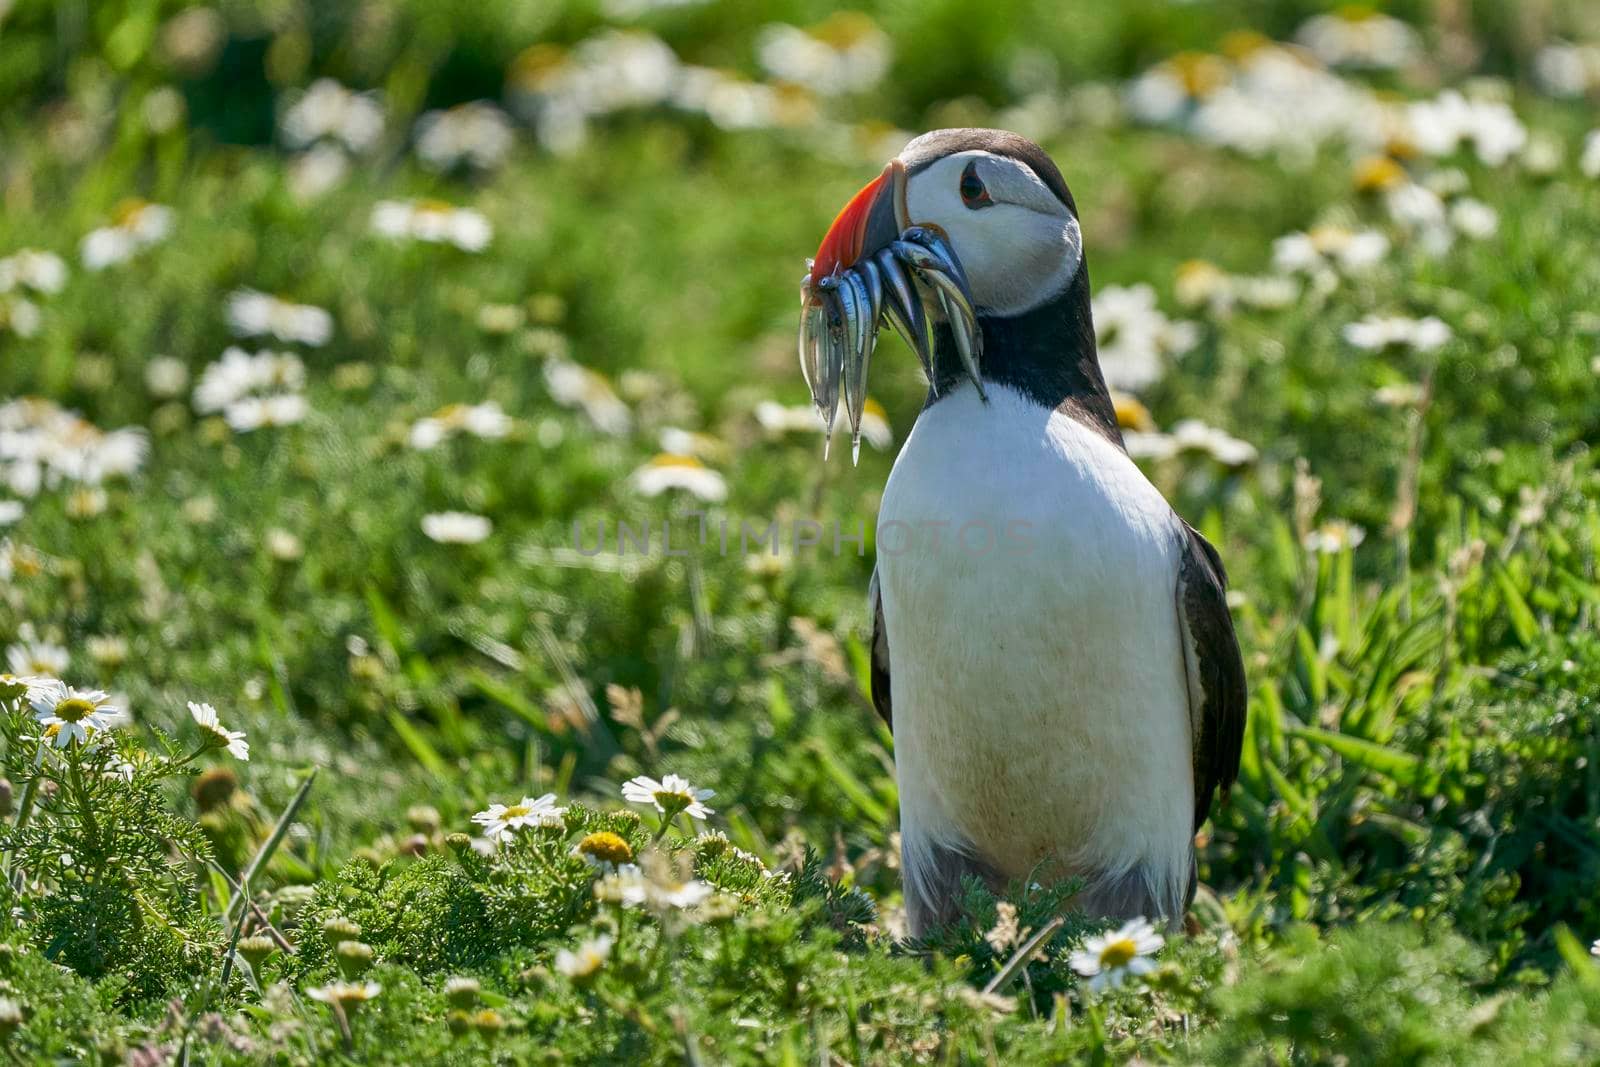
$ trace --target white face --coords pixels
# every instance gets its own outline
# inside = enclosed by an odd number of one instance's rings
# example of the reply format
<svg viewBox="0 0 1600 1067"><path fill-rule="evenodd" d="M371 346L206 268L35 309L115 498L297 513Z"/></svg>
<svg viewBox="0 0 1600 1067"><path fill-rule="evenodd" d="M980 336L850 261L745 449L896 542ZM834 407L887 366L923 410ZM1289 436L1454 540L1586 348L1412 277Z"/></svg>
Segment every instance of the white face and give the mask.
<svg viewBox="0 0 1600 1067"><path fill-rule="evenodd" d="M1082 240L1078 221L1029 166L1019 161L980 150L969 150L942 158L912 176L907 183L906 206L912 223L932 223L945 231L968 276L978 308L983 313L1009 317L1031 310L1062 292L1078 273L1082 262Z"/></svg>

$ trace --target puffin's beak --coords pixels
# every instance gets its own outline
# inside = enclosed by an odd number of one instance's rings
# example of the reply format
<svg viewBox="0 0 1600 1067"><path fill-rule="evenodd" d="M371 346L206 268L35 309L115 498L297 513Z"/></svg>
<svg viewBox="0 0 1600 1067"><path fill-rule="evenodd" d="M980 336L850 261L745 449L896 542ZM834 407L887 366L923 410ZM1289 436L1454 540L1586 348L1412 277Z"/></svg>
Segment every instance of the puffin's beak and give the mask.
<svg viewBox="0 0 1600 1067"><path fill-rule="evenodd" d="M810 277L813 284L855 266L860 260L888 246L910 225L906 201L907 173L904 165L898 158L891 161L880 175L854 195L839 213L826 233L811 265Z"/></svg>
<svg viewBox="0 0 1600 1067"><path fill-rule="evenodd" d="M931 381L935 381L929 308L949 322L958 352L981 397L984 393L978 365L982 338L966 277L944 234L935 227L912 225L907 206L908 175L904 163L896 158L870 183L853 196L830 225L801 283L802 314L798 348L801 368L826 429L825 458L842 392L851 427L853 455L858 452L860 423L866 399L866 377L880 321L888 320L916 351Z"/></svg>

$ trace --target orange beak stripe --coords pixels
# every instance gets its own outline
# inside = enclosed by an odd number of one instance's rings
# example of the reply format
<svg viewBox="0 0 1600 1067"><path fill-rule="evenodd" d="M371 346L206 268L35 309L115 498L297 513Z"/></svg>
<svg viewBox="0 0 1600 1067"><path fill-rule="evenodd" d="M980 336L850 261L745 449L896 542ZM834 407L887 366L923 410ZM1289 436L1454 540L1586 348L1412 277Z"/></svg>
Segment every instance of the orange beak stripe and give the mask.
<svg viewBox="0 0 1600 1067"><path fill-rule="evenodd" d="M810 276L813 284L838 271L845 270L854 265L861 253L869 216L876 201L883 194L897 195L895 184L897 172L903 173L903 165L897 160L886 167L882 174L857 192L837 215L824 237L813 261Z"/></svg>

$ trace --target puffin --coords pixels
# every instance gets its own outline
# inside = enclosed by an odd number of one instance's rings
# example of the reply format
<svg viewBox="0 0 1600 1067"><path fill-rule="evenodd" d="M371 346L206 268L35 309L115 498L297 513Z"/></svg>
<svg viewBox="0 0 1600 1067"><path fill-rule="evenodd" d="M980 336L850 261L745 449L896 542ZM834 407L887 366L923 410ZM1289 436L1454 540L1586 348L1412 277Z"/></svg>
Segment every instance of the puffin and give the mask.
<svg viewBox="0 0 1600 1067"><path fill-rule="evenodd" d="M886 249L909 256L907 233L949 253L941 286L918 285L913 308L901 301L894 325L924 317L927 398L891 469L880 503L870 596L870 699L892 732L899 791L904 898L909 932L915 938L958 917L966 878L994 889L1074 880L1080 887L1067 906L1104 919L1146 918L1176 928L1198 886L1194 835L1237 776L1247 709L1247 679L1226 599L1226 572L1216 549L1178 514L1128 455L1098 359L1078 207L1059 169L1044 149L1018 134L990 129L943 129L918 136L840 211L811 262L807 285L836 286L863 269L880 285ZM958 314L949 277L959 278L972 318Z"/></svg>

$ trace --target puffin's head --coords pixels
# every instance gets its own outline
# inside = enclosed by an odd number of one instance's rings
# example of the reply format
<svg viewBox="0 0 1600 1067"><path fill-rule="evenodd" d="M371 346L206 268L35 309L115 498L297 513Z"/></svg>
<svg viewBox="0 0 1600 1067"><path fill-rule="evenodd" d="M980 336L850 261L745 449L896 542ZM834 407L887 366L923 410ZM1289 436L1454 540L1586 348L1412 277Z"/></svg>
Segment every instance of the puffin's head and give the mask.
<svg viewBox="0 0 1600 1067"><path fill-rule="evenodd" d="M1082 334L1090 317L1080 231L1074 201L1058 169L1041 148L1016 134L986 129L949 129L920 136L845 205L828 230L801 284L800 365L830 436L841 395L857 445L869 366L879 322L889 321L918 353L935 394L953 377L966 376L985 400L984 376L1005 370L984 356L986 338L1006 335L1064 303L1071 312L1061 320ZM1098 381L1091 326L1075 347L1088 379ZM1033 357L1038 345L998 344L1000 361ZM1060 366L1044 375L1051 381L1074 362L1057 360Z"/></svg>
<svg viewBox="0 0 1600 1067"><path fill-rule="evenodd" d="M844 207L823 239L810 271L813 284L883 250L913 224L941 232L964 270L973 304L980 316L1007 318L1023 314L1058 296L1075 278L1082 266L1082 239L1073 198L1054 161L1034 142L1007 131L971 128L938 130L917 137Z"/></svg>

